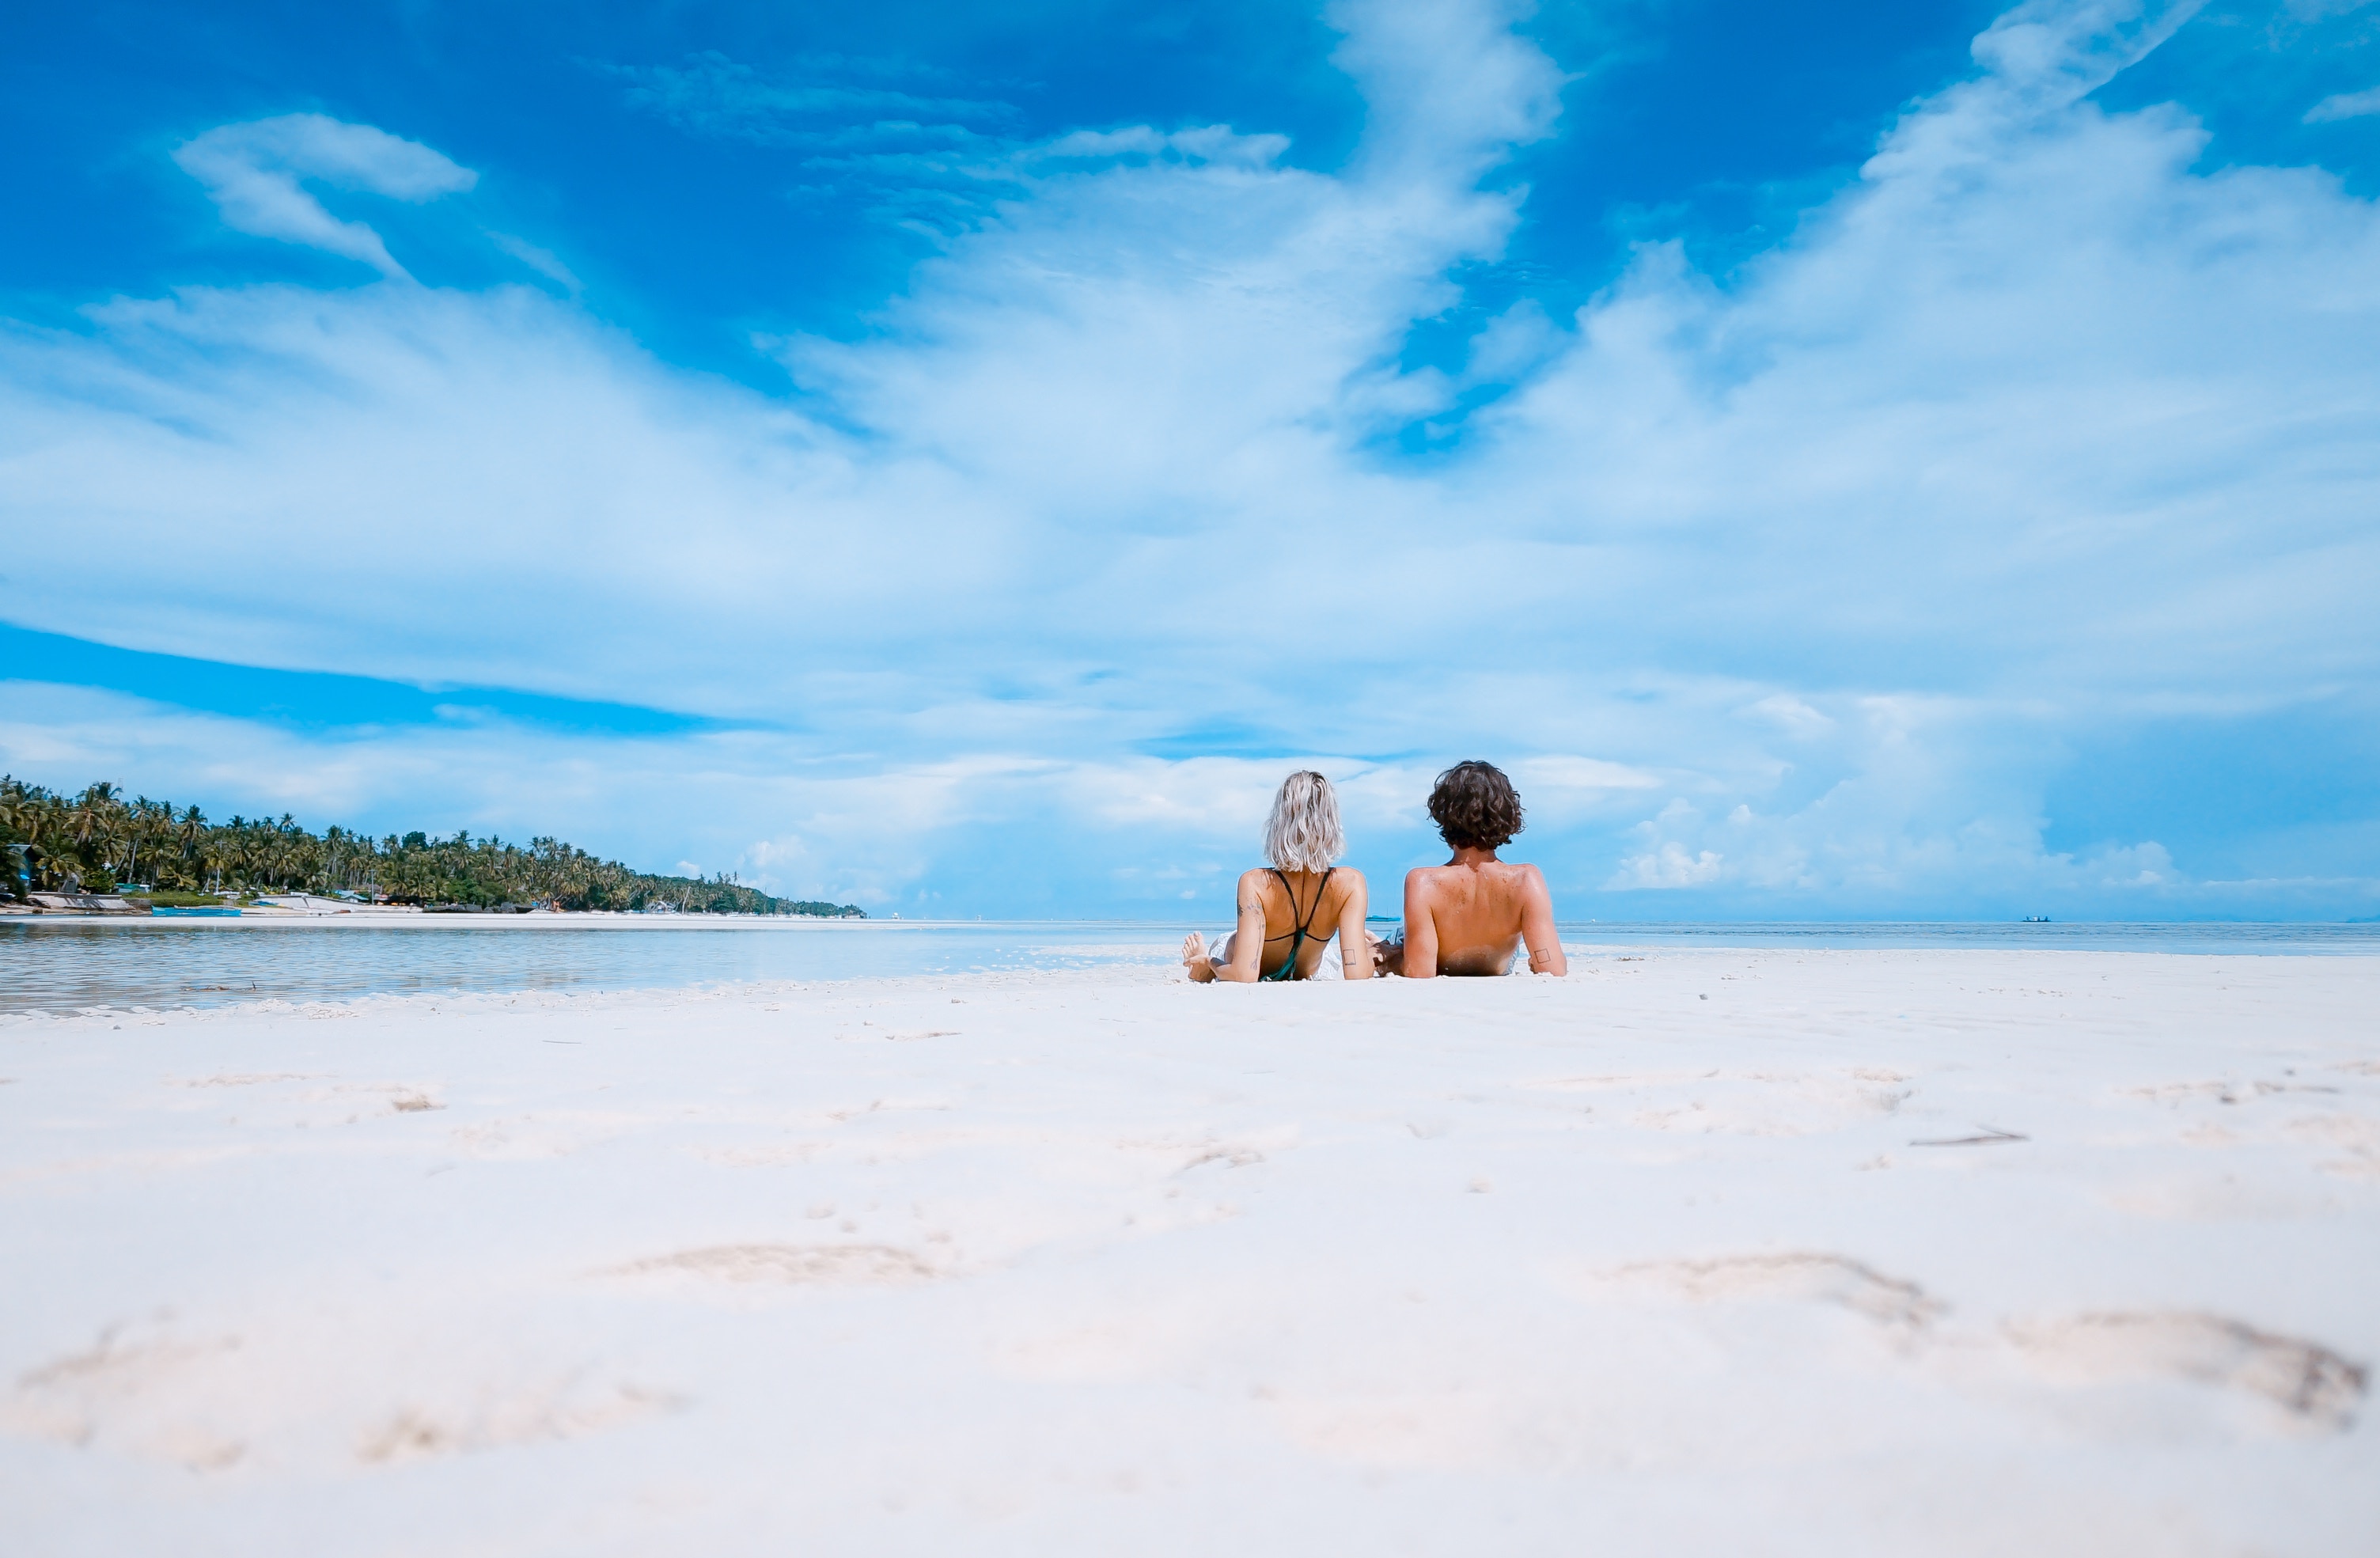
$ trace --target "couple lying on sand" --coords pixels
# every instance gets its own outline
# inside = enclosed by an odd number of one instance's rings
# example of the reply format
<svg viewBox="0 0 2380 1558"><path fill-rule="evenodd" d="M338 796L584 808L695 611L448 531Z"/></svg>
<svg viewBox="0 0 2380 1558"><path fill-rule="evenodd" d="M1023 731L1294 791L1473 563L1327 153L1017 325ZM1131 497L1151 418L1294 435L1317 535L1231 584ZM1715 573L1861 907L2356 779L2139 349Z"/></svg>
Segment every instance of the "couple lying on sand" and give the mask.
<svg viewBox="0 0 2380 1558"><path fill-rule="evenodd" d="M1322 774L1302 771L1283 781L1267 825L1263 846L1272 866L1246 871L1237 884L1237 926L1209 951L1196 932L1186 938L1182 958L1194 981L1251 982L1315 978L1326 973L1326 951L1335 933L1340 944L1339 971L1349 980L1380 976L1501 975L1512 970L1524 944L1532 972L1566 974L1548 889L1537 867L1500 861L1496 850L1524 827L1523 807L1507 776L1488 763L1468 761L1439 775L1427 806L1453 856L1444 866L1415 869L1405 876L1402 937L1385 942L1366 932L1367 888L1361 871L1331 865L1345 848L1333 787Z"/></svg>

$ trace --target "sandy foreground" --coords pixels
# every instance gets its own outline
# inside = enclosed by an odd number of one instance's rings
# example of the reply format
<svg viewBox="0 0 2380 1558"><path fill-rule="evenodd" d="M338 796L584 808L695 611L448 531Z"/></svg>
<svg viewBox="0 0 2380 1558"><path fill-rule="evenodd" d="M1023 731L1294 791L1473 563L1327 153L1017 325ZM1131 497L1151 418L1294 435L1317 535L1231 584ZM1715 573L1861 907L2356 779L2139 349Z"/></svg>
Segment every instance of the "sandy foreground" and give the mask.
<svg viewBox="0 0 2380 1558"><path fill-rule="evenodd" d="M2380 1357L2380 959L2037 953L1666 951L1585 955L1572 979L1197 989L1149 968L613 995L430 998L0 1022L0 1496L13 1554L1391 1552L2369 1553L2380 1549L2380 1445L2366 1369Z"/></svg>

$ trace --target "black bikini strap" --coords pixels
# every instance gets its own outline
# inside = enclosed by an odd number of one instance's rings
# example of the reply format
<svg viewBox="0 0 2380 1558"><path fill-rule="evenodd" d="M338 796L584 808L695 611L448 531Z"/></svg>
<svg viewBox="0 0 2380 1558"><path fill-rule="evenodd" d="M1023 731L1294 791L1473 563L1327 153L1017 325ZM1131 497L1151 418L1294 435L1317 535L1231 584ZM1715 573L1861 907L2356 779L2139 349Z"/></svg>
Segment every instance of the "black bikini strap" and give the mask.
<svg viewBox="0 0 2380 1558"><path fill-rule="evenodd" d="M1281 868L1269 868L1281 882L1291 903L1295 927L1293 933L1301 942L1309 931L1310 923L1327 893L1328 882L1336 868L1326 868L1322 875L1314 903L1301 911L1294 891Z"/></svg>

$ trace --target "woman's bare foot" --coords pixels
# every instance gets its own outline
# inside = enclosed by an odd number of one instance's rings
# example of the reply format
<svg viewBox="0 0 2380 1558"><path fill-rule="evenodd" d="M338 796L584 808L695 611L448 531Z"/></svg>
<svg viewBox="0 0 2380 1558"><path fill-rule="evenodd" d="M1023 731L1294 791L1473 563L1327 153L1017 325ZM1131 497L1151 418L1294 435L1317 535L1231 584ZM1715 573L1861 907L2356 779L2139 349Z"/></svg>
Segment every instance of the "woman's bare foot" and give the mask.
<svg viewBox="0 0 2380 1558"><path fill-rule="evenodd" d="M1182 951L1182 960L1192 980L1200 982L1211 981L1214 977L1211 963L1207 954L1202 933L1191 932L1185 938Z"/></svg>

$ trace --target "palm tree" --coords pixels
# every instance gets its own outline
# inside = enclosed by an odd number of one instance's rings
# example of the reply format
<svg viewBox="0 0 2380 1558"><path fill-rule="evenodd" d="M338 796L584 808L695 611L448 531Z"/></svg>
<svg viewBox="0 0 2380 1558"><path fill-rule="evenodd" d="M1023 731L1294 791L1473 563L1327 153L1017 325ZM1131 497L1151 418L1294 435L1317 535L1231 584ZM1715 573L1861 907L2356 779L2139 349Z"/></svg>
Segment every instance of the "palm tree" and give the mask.
<svg viewBox="0 0 2380 1558"><path fill-rule="evenodd" d="M61 798L37 791L22 830L29 842L28 858L33 870L35 884L63 885L65 878L56 866L58 858L63 853L67 830L67 810Z"/></svg>
<svg viewBox="0 0 2380 1558"><path fill-rule="evenodd" d="M201 847L210 834L203 814L196 805L192 805L172 822L172 835L179 846L182 858L192 869L194 884L203 880L203 867L200 862Z"/></svg>
<svg viewBox="0 0 2380 1558"><path fill-rule="evenodd" d="M120 841L124 847L122 881L139 881L138 859L143 845L151 842L163 831L158 816L160 806L144 796L137 798L120 812ZM162 809L170 816L171 807Z"/></svg>
<svg viewBox="0 0 2380 1558"><path fill-rule="evenodd" d="M68 814L67 838L79 857L79 864L88 864L95 853L103 858L114 840L115 786L104 782L89 786ZM81 886L81 871L69 866L65 874L73 888Z"/></svg>
<svg viewBox="0 0 2380 1558"><path fill-rule="evenodd" d="M88 787L74 809L72 818L74 842L79 846L91 846L95 841L103 845L112 836L114 815L116 806L115 786L105 783L96 783Z"/></svg>
<svg viewBox="0 0 2380 1558"><path fill-rule="evenodd" d="M38 813L38 801L11 776L0 776L0 873L6 880L0 883L12 897L22 882L30 878L33 868L28 847Z"/></svg>
<svg viewBox="0 0 2380 1558"><path fill-rule="evenodd" d="M26 838L40 805L33 793L9 776L0 776L0 831L18 838Z"/></svg>

